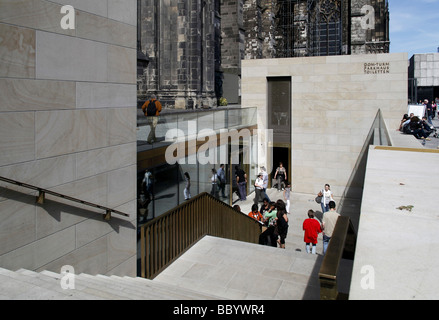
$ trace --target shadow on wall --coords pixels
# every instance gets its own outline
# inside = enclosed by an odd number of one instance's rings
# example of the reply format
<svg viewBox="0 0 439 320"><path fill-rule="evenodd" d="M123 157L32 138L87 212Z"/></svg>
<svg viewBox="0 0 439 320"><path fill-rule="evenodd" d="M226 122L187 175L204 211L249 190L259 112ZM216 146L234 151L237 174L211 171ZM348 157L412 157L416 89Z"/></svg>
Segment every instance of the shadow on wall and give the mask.
<svg viewBox="0 0 439 320"><path fill-rule="evenodd" d="M4 199L4 201L14 201L23 203L29 205L33 205L37 208L41 208L41 212L45 212L54 219L51 221L47 221L47 223L53 223L61 224L69 221L71 225L73 220L75 220L79 223L85 220L94 220L100 222L104 222L109 224L115 232L119 233L120 226L124 225L126 227L135 230L136 226L131 222L126 221L113 216L109 222L104 221L104 216L105 212L94 211L68 204L46 199L44 204L38 204L36 201L36 195L28 194L2 187L0 187L0 200ZM75 216L75 219L67 219L66 216L71 216ZM53 228L52 224L49 228Z"/></svg>
<svg viewBox="0 0 439 320"><path fill-rule="evenodd" d="M361 208L363 193L369 150L371 145L381 145L390 146L389 140L390 141L387 128L383 119L381 110L378 110L377 114L358 159L343 194L338 210L341 215L348 216L351 220L356 233L358 229L361 211Z"/></svg>

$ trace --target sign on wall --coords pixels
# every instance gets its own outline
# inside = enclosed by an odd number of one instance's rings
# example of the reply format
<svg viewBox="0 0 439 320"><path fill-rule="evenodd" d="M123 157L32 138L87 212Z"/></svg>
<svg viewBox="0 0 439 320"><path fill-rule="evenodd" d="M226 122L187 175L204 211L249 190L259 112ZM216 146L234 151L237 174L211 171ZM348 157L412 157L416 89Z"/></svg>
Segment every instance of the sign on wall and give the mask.
<svg viewBox="0 0 439 320"><path fill-rule="evenodd" d="M390 62L376 62L374 63L364 63L364 73L367 74L389 74L390 72Z"/></svg>

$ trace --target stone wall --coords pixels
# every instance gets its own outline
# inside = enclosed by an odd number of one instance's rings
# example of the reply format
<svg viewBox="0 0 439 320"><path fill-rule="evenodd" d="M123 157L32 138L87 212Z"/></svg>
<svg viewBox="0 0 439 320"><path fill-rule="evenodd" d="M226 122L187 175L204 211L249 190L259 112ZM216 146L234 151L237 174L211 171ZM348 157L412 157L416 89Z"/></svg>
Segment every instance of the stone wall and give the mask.
<svg viewBox="0 0 439 320"><path fill-rule="evenodd" d="M126 212L131 218L114 217L109 223L103 221L101 210L86 207L48 196L44 205L35 205L35 193L26 189L0 183L0 266L11 269L51 270L59 273L63 265L73 266L76 273L136 275L136 25L137 13L135 0L118 1L114 0L64 0L48 1L0 0L0 176L34 185L73 197ZM73 10L61 12L62 5L73 5ZM64 29L67 24L74 29Z"/></svg>
<svg viewBox="0 0 439 320"><path fill-rule="evenodd" d="M267 77L291 77L292 85L292 128L291 145L292 173L288 175L292 180L293 190L300 193L316 194L326 183L330 184L335 195L341 197L350 178L378 110L381 109L389 130L398 128L402 115L407 112L407 54L373 54L367 55L278 59L252 60L243 61L242 95L243 107L258 107L258 127L262 130L268 128L267 120L270 106L268 106ZM270 169L273 164L259 163ZM267 158L260 156L260 163Z"/></svg>

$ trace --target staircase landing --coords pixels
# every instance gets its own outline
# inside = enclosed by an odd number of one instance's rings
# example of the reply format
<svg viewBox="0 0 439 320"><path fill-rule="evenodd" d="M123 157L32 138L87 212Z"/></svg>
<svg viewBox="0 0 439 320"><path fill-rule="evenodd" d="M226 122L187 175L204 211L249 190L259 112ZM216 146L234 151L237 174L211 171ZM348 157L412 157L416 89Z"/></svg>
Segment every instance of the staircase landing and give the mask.
<svg viewBox="0 0 439 320"><path fill-rule="evenodd" d="M225 299L240 300L299 300L320 299L320 291L318 273L323 257L319 255L312 255L290 250L286 250L211 237L205 237L157 277L153 281L175 285L179 288L190 288L198 292L209 295L214 295Z"/></svg>

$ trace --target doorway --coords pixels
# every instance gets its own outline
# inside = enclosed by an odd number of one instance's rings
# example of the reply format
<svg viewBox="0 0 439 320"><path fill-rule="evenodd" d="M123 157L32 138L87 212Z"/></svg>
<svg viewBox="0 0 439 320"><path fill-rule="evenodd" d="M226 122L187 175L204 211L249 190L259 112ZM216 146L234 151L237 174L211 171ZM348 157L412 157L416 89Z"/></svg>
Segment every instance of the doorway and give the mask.
<svg viewBox="0 0 439 320"><path fill-rule="evenodd" d="M273 161L270 176L271 188L277 182L273 181L275 174L280 162L282 162L287 172L287 180L292 183L290 174L292 169L291 156L291 147L292 123L291 119L292 111L292 96L291 77L268 77L267 80L268 85L267 118L267 127L273 131Z"/></svg>
<svg viewBox="0 0 439 320"><path fill-rule="evenodd" d="M274 187L277 182L274 179L275 174L278 167L281 162L286 169L287 177L287 181L291 183L291 167L292 169L291 162L291 148L289 147L274 147L273 150L273 166L272 171L273 172L269 173L271 178L271 187Z"/></svg>

